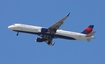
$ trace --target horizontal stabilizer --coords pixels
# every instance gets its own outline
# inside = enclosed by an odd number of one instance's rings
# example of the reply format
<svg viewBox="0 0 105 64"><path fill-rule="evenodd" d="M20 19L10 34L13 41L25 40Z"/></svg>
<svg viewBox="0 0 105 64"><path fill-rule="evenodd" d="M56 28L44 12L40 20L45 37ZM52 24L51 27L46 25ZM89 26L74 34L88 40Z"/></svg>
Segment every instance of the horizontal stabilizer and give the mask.
<svg viewBox="0 0 105 64"><path fill-rule="evenodd" d="M91 39L87 39L87 40L89 43Z"/></svg>
<svg viewBox="0 0 105 64"><path fill-rule="evenodd" d="M92 32L86 35L86 37L91 37L95 32L96 31Z"/></svg>

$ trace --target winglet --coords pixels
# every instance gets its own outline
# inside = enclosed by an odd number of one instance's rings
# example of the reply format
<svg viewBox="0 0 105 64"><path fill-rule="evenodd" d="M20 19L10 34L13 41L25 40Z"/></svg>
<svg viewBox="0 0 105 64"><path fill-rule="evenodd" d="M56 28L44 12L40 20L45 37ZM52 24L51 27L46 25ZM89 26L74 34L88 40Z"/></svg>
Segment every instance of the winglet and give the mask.
<svg viewBox="0 0 105 64"><path fill-rule="evenodd" d="M66 16L68 17L70 14L70 13Z"/></svg>

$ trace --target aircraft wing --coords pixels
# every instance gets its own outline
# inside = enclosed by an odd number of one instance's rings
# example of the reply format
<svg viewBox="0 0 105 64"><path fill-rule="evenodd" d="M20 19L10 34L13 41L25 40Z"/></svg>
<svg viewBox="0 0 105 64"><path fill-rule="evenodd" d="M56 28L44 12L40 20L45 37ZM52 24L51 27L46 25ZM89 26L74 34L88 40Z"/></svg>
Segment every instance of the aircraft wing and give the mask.
<svg viewBox="0 0 105 64"><path fill-rule="evenodd" d="M48 32L47 33L52 35L48 36L50 35L45 35L41 36L42 38L43 39L44 39L46 43L50 46L52 46L56 43L52 43L53 37L53 36L56 32L57 29L63 24L65 19L70 15L70 13L64 17L56 23L51 26L48 28Z"/></svg>
<svg viewBox="0 0 105 64"><path fill-rule="evenodd" d="M48 29L51 34L55 34L57 29L63 24L65 19L70 15L70 13L67 15L56 23L49 27Z"/></svg>

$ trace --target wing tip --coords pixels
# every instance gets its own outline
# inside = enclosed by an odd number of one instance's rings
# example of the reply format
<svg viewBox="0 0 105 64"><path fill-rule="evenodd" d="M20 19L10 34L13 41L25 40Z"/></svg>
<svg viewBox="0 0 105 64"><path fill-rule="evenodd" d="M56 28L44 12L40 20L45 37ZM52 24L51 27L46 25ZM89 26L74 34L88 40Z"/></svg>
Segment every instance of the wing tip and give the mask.
<svg viewBox="0 0 105 64"><path fill-rule="evenodd" d="M70 11L67 16L67 18L70 14Z"/></svg>

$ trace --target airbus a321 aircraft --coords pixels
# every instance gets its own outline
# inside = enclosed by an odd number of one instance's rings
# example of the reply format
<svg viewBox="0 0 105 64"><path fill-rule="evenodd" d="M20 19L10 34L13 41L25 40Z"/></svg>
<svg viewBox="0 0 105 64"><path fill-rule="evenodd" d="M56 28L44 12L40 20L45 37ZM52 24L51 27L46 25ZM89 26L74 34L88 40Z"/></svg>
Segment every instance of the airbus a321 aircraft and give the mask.
<svg viewBox="0 0 105 64"><path fill-rule="evenodd" d="M40 36L41 37L36 38L36 42L46 42L49 46L53 46L55 44L51 42L53 41L52 40L55 38L59 38L71 40L88 40L86 41L91 42L89 41L95 37L93 35L95 32L96 31L92 32L94 25L89 25L83 32L79 33L77 32L67 31L59 29L59 27L63 24L65 19L70 15L70 13L64 17L56 23L51 26L47 28L36 26L29 25L23 24L15 24L8 26L9 29L17 32L16 36L17 35L18 37L19 32L27 33L32 34L36 34Z"/></svg>

